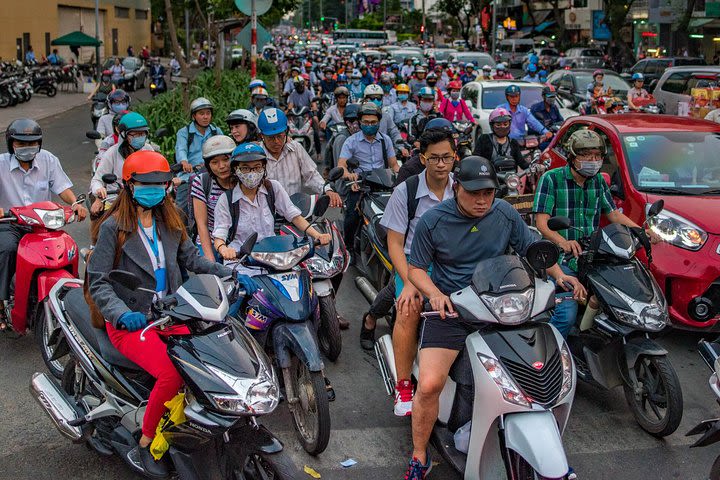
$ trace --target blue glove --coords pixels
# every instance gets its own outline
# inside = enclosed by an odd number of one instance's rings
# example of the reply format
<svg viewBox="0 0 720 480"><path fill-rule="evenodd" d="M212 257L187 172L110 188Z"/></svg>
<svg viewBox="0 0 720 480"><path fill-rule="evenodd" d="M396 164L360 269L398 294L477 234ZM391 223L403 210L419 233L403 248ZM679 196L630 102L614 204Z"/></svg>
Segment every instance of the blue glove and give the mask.
<svg viewBox="0 0 720 480"><path fill-rule="evenodd" d="M118 326L126 328L129 332L133 332L139 330L143 328L147 325L147 320L145 315L139 312L128 311L121 315L117 322Z"/></svg>
<svg viewBox="0 0 720 480"><path fill-rule="evenodd" d="M243 274L237 274L237 281L239 285L246 293L246 295L250 296L260 289L258 285L250 276Z"/></svg>

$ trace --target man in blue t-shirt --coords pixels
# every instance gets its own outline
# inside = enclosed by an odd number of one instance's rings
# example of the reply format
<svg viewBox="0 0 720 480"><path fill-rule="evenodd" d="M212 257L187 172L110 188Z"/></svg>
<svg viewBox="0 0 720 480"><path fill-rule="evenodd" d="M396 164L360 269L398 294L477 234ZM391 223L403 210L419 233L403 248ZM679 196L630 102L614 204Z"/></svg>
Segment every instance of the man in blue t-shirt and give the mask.
<svg viewBox="0 0 720 480"><path fill-rule="evenodd" d="M454 198L444 201L424 214L416 225L410 253L408 279L428 299L433 310L440 311L442 319L425 319L420 342L418 384L412 405L413 455L405 478L422 479L430 468L431 460L427 451L428 441L438 413L439 396L444 386L450 369L470 332L462 319L445 315L455 311L449 295L470 285L476 265L483 260L504 255L509 245L520 255L524 255L535 239L517 211L506 201L494 198L499 186L494 168L490 160L477 156L470 156L462 160L454 180ZM576 298L585 298L586 291L576 278L564 274L557 264L546 271L559 285L570 285ZM426 272L431 263L434 269L430 275Z"/></svg>

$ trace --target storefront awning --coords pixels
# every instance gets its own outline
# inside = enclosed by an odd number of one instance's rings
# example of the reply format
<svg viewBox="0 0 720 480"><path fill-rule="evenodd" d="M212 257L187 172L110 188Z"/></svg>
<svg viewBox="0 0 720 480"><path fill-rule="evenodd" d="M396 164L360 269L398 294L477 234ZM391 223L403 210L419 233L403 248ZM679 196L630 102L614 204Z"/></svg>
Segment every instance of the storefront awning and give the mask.
<svg viewBox="0 0 720 480"><path fill-rule="evenodd" d="M51 45L58 46L73 46L77 47L90 46L98 46L102 44L102 42L80 31L75 31L60 37L51 41Z"/></svg>
<svg viewBox="0 0 720 480"><path fill-rule="evenodd" d="M690 20L689 24L689 28L697 28L702 27L716 19L710 18L695 18Z"/></svg>
<svg viewBox="0 0 720 480"><path fill-rule="evenodd" d="M546 21L538 25L535 29L535 31L539 33L542 32L549 27L556 23L555 20L549 20L551 21Z"/></svg>

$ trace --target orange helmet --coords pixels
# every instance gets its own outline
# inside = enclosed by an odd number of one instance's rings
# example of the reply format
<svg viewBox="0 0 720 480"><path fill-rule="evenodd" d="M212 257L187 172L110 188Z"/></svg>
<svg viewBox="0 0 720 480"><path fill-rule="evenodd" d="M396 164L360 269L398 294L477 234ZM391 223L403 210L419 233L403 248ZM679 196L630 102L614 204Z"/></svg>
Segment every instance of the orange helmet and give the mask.
<svg viewBox="0 0 720 480"><path fill-rule="evenodd" d="M165 183L171 181L173 176L168 162L162 154L151 150L140 150L129 155L125 160L122 171L122 177L124 182L128 182L132 180L144 183Z"/></svg>

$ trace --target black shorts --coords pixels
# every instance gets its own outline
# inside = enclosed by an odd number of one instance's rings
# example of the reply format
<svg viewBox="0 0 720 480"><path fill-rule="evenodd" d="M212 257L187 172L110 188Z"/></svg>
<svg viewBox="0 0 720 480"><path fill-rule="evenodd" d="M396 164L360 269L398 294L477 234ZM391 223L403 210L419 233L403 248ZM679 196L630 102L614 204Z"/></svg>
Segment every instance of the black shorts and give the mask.
<svg viewBox="0 0 720 480"><path fill-rule="evenodd" d="M459 317L455 318L447 318L443 320L438 317L431 317L424 320L421 332L420 341L420 348L440 348L461 351L464 347L467 336L477 329L470 324Z"/></svg>

